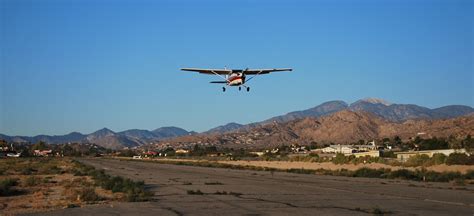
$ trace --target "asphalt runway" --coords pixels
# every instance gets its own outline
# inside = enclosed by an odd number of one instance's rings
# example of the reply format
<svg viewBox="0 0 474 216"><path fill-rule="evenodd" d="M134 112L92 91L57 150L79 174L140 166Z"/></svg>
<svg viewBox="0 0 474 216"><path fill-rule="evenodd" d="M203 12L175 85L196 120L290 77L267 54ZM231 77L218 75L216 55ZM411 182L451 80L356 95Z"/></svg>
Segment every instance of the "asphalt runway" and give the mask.
<svg viewBox="0 0 474 216"><path fill-rule="evenodd" d="M219 215L373 215L374 209L394 215L474 215L474 185L468 185L453 189L452 183L428 183L397 180L342 177L288 173L284 172L255 171L173 165L135 161L122 161L110 159L94 158L81 158L80 161L100 169L105 169L107 173L137 180L144 180L147 187L155 193L153 201L138 203L117 203L59 210L37 214L39 215ZM202 191L202 195L187 194L191 191ZM227 192L226 196L215 193L223 191Z"/></svg>

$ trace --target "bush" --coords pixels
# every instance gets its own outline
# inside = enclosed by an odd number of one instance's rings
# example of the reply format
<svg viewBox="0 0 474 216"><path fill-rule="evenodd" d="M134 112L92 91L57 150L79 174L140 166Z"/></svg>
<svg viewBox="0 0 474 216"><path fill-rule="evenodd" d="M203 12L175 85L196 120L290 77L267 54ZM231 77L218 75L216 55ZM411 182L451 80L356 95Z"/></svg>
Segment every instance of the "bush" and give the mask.
<svg viewBox="0 0 474 216"><path fill-rule="evenodd" d="M446 164L451 165L474 165L474 155L471 155L469 156L463 153L453 153L449 155L446 160Z"/></svg>
<svg viewBox="0 0 474 216"><path fill-rule="evenodd" d="M386 170L382 169L376 169L364 168L360 168L354 172L353 177L360 177L377 178L381 178L385 174Z"/></svg>
<svg viewBox="0 0 474 216"><path fill-rule="evenodd" d="M76 192L82 201L91 202L100 201L101 199L95 191L96 190L92 187L87 187L83 188Z"/></svg>
<svg viewBox="0 0 474 216"><path fill-rule="evenodd" d="M441 153L436 153L432 156L431 161L433 165L435 165L444 164L446 160L447 156Z"/></svg>
<svg viewBox="0 0 474 216"><path fill-rule="evenodd" d="M125 199L130 202L147 201L153 194L145 190L143 181L135 181L117 176L113 177L105 173L104 169L99 171L94 168L94 167L81 164L77 162L76 164L77 166L75 170L73 171L75 175L81 176L86 175L92 176L92 177L96 184L105 189L110 190L114 193L121 192L125 194Z"/></svg>
<svg viewBox="0 0 474 216"><path fill-rule="evenodd" d="M12 188L14 186L18 185L18 179L12 178L8 178L0 181L0 196L7 196L14 195L17 191Z"/></svg>
<svg viewBox="0 0 474 216"><path fill-rule="evenodd" d="M389 173L387 177L390 178L402 179L411 180L419 180L419 178L415 173L415 172L405 169L398 169L400 170L396 170Z"/></svg>
<svg viewBox="0 0 474 216"><path fill-rule="evenodd" d="M349 157L347 157L343 154L341 153L337 153L335 157L333 158L332 162L335 164L344 164L350 161Z"/></svg>
<svg viewBox="0 0 474 216"><path fill-rule="evenodd" d="M422 166L429 161L430 161L430 157L427 155L422 154L418 154L416 155L411 157L407 160L406 165L409 166Z"/></svg>
<svg viewBox="0 0 474 216"><path fill-rule="evenodd" d="M463 179L463 177L461 173L457 172L445 172L441 173L432 171L423 172L425 171L420 171L418 174L419 177L425 181L440 182L446 182L458 179Z"/></svg>
<svg viewBox="0 0 474 216"><path fill-rule="evenodd" d="M381 153L381 157L386 158L397 158L397 157L393 151L382 151Z"/></svg>

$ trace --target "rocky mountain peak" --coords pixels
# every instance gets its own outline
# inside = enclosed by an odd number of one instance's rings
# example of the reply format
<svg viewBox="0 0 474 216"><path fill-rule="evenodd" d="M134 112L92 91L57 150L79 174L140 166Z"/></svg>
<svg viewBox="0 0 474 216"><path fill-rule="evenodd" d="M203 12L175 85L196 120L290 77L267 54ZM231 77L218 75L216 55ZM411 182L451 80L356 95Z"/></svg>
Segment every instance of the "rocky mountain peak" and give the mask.
<svg viewBox="0 0 474 216"><path fill-rule="evenodd" d="M376 98L372 98L368 97L369 98L365 98L357 101L354 103L363 102L374 104L381 104L387 106L389 106L393 104L383 99Z"/></svg>

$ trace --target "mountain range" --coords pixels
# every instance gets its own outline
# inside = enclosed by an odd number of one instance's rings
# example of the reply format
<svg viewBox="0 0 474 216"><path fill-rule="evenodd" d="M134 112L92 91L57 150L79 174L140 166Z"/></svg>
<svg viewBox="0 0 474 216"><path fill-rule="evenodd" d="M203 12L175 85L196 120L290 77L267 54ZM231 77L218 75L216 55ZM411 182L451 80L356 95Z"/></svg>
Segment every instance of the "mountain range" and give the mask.
<svg viewBox="0 0 474 216"><path fill-rule="evenodd" d="M459 117L446 119L413 119L402 122L394 122L383 118L370 112L361 111L342 110L338 112L318 118L312 117L308 117L279 123L277 122L256 126L222 134L198 134L190 136L179 137L164 141L154 145L158 148L163 148L170 146L177 148L191 148L197 144L207 146L212 146L232 148L266 149L284 145L296 144L303 145L336 143L343 144L348 144L355 143L361 140L369 141L398 136L405 140L418 136L425 138L430 137L446 137L453 136L457 138L463 139L468 135L474 136L474 115L467 115Z"/></svg>
<svg viewBox="0 0 474 216"><path fill-rule="evenodd" d="M357 120L371 121L376 125L380 125L380 121L388 122L406 127L405 123L413 120L420 121L430 121L455 118L465 116L473 116L474 110L472 107L460 105L451 105L433 109L411 104L394 104L381 99L371 98L367 98L348 104L343 101L329 101L309 109L291 112L262 121L244 125L236 123L231 123L213 128L200 134L177 127L163 127L151 131L147 130L133 129L117 132L104 128L90 134L83 134L76 132L58 136L40 135L31 137L27 136L9 136L0 134L0 139L12 142L26 142L35 143L41 141L52 144L65 143L94 143L106 148L119 149L126 147L135 147L157 142L158 141L176 138L191 139L188 137L200 137L224 139L222 134L232 133L234 134L254 132L256 130L266 134L264 131L273 131L273 127L282 128L289 127L288 130L279 130L278 136L284 137L301 136L296 135L288 124L305 125L301 122L310 121L314 121L315 118L319 118L327 116L338 116L341 112L350 117L349 113L355 113L366 117ZM374 128L359 126L355 129L347 129L360 135L374 134ZM328 140L338 132L329 130L327 134L332 134L331 136L323 133L320 137L328 136ZM345 136L349 139L357 138L357 136L348 136L346 132L340 132L341 136ZM307 127L311 128L316 125L311 124ZM344 128L343 124L335 128ZM333 137L335 140L342 141L339 138ZM280 140L288 140L287 138L283 138ZM351 117L352 121L357 118ZM201 143L206 141L200 140Z"/></svg>
<svg viewBox="0 0 474 216"><path fill-rule="evenodd" d="M217 127L210 130L204 133L211 133L216 132L221 133L234 131L240 129L244 129L275 122L280 123L310 117L320 117L332 114L343 110L356 111L363 111L368 112L385 119L395 122L402 122L411 119L440 119L453 118L474 113L474 108L462 105L456 105L444 106L439 108L433 109L411 104L393 104L382 99L372 98L366 98L357 101L349 105L346 102L338 100L326 102L312 108L304 110L291 112L284 115L277 116L263 121L240 126L234 122L231 128L226 125Z"/></svg>
<svg viewBox="0 0 474 216"><path fill-rule="evenodd" d="M73 132L65 135L54 136L44 135L40 135L31 137L27 136L9 136L0 134L0 139L2 139L11 142L26 142L35 143L41 141L51 144L70 143L94 143L103 147L113 149L120 149L126 147L134 147L143 145L153 141L162 140L179 136L196 134L196 132L190 132L178 127L162 127L151 131L147 130L133 129L120 132L115 132L107 128L101 129L89 134L82 134L77 132Z"/></svg>

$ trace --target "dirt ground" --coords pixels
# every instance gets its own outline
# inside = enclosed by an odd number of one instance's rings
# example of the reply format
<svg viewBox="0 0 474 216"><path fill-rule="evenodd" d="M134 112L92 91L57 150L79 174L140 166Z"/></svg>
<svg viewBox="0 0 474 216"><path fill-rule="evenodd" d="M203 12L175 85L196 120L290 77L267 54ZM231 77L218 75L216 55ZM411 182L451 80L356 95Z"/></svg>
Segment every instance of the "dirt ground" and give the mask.
<svg viewBox="0 0 474 216"><path fill-rule="evenodd" d="M236 161L222 160L220 161L211 161L219 163L235 165L246 166L266 167L280 169L284 170L289 169L307 169L312 170L323 169L334 170L345 169L353 171L365 167L374 169L385 168L393 170L404 169L414 170L423 168L430 171L443 172L459 172L464 174L471 170L474 170L474 166L470 165L445 165L447 164L429 166L425 167L413 167L393 166L385 164L378 163L356 164L335 164L331 162L318 163L312 162L279 161L252 161L238 160ZM147 160L153 160L176 161L184 161L191 162L208 161L206 160L182 159L144 159Z"/></svg>
<svg viewBox="0 0 474 216"><path fill-rule="evenodd" d="M376 213L384 213L396 215L474 215L474 185L455 186L451 183L430 183L396 180L360 178L299 174L280 172L258 171L173 165L138 161L123 161L110 159L82 158L83 162L101 169L105 169L107 173L137 180L143 180L150 190L155 193L153 201L138 203L120 203L64 209L42 213L37 215L218 215L372 215Z"/></svg>
<svg viewBox="0 0 474 216"><path fill-rule="evenodd" d="M50 160L40 159L5 159L0 164L5 169L0 176L0 180L9 179L17 179L17 185L11 188L15 191L7 196L0 196L0 215L14 215L24 213L31 213L49 211L59 209L84 206L89 205L105 204L116 198L117 194L113 194L109 191L93 186L93 180L88 176L75 176L67 171L73 168L72 162L67 159L54 159ZM78 194L77 191L82 189L85 185L92 187L97 195L104 199L94 202L84 202ZM57 173L51 173L51 169L57 169Z"/></svg>
<svg viewBox="0 0 474 216"><path fill-rule="evenodd" d="M403 169L407 169L414 170L422 167L410 167L392 166L384 164L377 163L363 164L344 164L340 165L329 162L322 163L306 162L300 162L278 161L218 161L219 163L245 166L248 165L250 166L265 167L280 169L301 169L299 168L315 170L320 169L336 170L343 169L347 169L353 171L364 167L373 169L386 168L393 170ZM463 173L463 174L470 170L474 170L474 166L462 165L444 165L437 165L425 167L427 170L440 172L455 171Z"/></svg>

